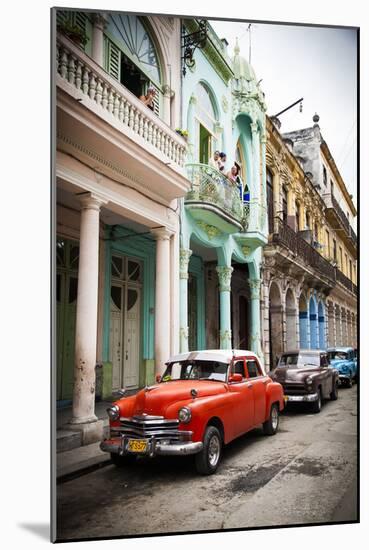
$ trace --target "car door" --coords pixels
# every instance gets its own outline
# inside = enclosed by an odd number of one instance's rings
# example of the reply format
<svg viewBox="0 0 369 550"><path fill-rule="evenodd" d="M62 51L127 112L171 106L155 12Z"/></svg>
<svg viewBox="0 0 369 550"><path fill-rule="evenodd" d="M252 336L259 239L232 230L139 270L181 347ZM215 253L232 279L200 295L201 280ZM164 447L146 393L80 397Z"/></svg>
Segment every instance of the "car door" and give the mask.
<svg viewBox="0 0 369 550"><path fill-rule="evenodd" d="M249 384L248 388L252 390L254 407L253 416L253 426L256 426L265 421L266 401L266 386L268 382L268 377L264 375L258 362L255 357L246 357L246 371Z"/></svg>
<svg viewBox="0 0 369 550"><path fill-rule="evenodd" d="M245 358L238 358L240 357L234 359L230 369L230 374L241 374L243 378L242 382L230 382L228 386L229 390L232 394L230 432L232 435L232 439L242 434L251 429L253 425L254 409L254 396L250 382L246 376L245 363Z"/></svg>

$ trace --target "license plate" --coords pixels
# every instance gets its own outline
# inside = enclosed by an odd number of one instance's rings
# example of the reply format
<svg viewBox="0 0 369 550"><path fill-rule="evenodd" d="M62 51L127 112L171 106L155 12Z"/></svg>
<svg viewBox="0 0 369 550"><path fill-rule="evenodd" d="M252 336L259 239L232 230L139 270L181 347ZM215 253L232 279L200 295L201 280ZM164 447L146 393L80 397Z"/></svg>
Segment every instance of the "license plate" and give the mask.
<svg viewBox="0 0 369 550"><path fill-rule="evenodd" d="M128 442L128 446L127 448L129 452L138 453L144 453L147 451L147 447L148 441L144 439L143 440L139 439L130 439Z"/></svg>

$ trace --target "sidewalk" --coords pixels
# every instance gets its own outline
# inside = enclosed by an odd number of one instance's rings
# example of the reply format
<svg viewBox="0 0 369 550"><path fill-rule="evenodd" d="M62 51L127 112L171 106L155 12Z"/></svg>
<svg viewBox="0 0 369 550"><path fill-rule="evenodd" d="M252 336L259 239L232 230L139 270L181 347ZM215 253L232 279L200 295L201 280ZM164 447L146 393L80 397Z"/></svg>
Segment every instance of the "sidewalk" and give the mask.
<svg viewBox="0 0 369 550"><path fill-rule="evenodd" d="M89 468L96 467L101 464L109 462L110 458L109 454L100 450L98 442L85 446L81 446L81 433L73 429L73 425L67 425L72 416L72 407L57 409L57 432L56 436L57 450L56 460L57 470L57 479L66 476L77 473ZM104 438L107 434L109 425L106 409L112 403L104 401L100 401L95 404L95 415L104 422Z"/></svg>

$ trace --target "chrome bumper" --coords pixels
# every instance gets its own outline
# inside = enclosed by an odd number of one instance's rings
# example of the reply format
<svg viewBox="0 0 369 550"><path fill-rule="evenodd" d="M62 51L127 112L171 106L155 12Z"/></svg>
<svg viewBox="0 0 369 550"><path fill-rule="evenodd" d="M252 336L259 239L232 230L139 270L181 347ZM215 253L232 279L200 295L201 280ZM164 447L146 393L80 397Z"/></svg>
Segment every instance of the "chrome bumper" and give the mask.
<svg viewBox="0 0 369 550"><path fill-rule="evenodd" d="M339 374L339 380L342 381L347 381L351 379L350 375L343 374Z"/></svg>
<svg viewBox="0 0 369 550"><path fill-rule="evenodd" d="M285 395L284 398L285 402L313 402L317 400L318 400L318 393L312 393L314 394L296 395Z"/></svg>
<svg viewBox="0 0 369 550"><path fill-rule="evenodd" d="M201 451L203 447L203 442L196 442L186 441L178 443L165 443L165 444L154 438L150 438L148 441L147 451L143 453L132 453L127 450L128 438L123 437L114 438L105 440L100 443L100 449L103 451L119 455L134 454L144 456L149 456L151 457L159 455L188 455L195 454Z"/></svg>

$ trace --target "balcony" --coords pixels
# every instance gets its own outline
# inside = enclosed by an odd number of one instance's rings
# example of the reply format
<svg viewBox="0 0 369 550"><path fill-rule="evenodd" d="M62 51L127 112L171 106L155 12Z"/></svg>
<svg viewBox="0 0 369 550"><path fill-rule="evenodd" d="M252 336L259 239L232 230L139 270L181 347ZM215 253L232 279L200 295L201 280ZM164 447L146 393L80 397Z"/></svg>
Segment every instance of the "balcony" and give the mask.
<svg viewBox="0 0 369 550"><path fill-rule="evenodd" d="M294 256L304 264L316 270L329 281L330 286L334 286L336 278L335 273L335 268L304 239L300 236L291 228L286 224L280 222L278 226L278 232L272 235L272 242L285 247L294 254Z"/></svg>
<svg viewBox="0 0 369 550"><path fill-rule="evenodd" d="M340 232L341 237L345 240L348 246L356 252L357 246L357 239L356 235L351 226L349 220L343 211L334 195L332 193L323 195L326 206L326 211L327 217L330 222L335 230Z"/></svg>
<svg viewBox="0 0 369 550"><path fill-rule="evenodd" d="M117 181L128 184L142 193L163 199L167 203L174 199L185 195L190 186L185 173L184 163L187 147L185 140L174 131L118 81L113 78L79 48L64 36L60 35L57 39L56 81L57 91L57 128L58 150L71 155L94 168L98 165L100 171Z"/></svg>
<svg viewBox="0 0 369 550"><path fill-rule="evenodd" d="M356 295L357 295L357 286L346 276L337 268L336 271L336 278L337 282L341 283L347 289Z"/></svg>

